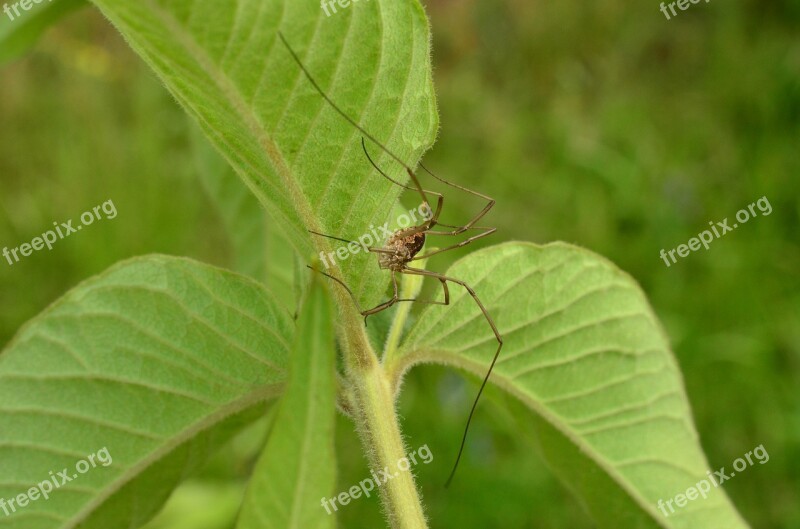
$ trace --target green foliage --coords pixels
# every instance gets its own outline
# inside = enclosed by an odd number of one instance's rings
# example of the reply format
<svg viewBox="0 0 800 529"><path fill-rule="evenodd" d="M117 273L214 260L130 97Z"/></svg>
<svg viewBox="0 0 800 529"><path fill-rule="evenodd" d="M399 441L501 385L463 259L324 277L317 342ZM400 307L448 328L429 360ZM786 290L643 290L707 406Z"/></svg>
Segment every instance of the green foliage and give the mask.
<svg viewBox="0 0 800 529"><path fill-rule="evenodd" d="M30 10L19 9L18 2L12 2L11 6L17 4L19 16L13 11L0 13L0 64L6 63L24 54L29 48L35 44L43 32L59 20L77 9L89 5L85 0L49 0L45 2L41 1L36 3L29 2ZM8 2L4 2L4 6L11 7Z"/></svg>
<svg viewBox="0 0 800 529"><path fill-rule="evenodd" d="M281 400L273 428L260 459L255 467L236 529L300 528L322 529L335 527L335 518L320 505L320 498L328 498L333 492L335 481L334 427L336 386L333 349L333 310L318 277L312 284L305 304L301 310L291 355L293 359L286 390Z"/></svg>
<svg viewBox="0 0 800 529"><path fill-rule="evenodd" d="M235 261L233 266L236 271L248 275L265 284L287 308L294 308L296 292L294 277L295 262L292 248L283 231L270 219L255 197L237 177L232 169L207 141L196 127L192 127L191 139L198 175L209 198L216 205L227 236L231 243Z"/></svg>
<svg viewBox="0 0 800 529"><path fill-rule="evenodd" d="M357 236L370 224L384 224L387 204L397 197L400 188L375 177L360 148L358 131L342 126L341 117L313 91L276 35L281 28L328 94L403 159L416 160L431 144L438 124L433 102L427 21L418 3L367 3L341 14L341 24L321 24L324 14L316 3L269 0L244 0L231 9L227 1L133 3L121 0L97 0L97 5L155 72L254 193L300 255L309 255L313 246L308 230ZM384 284L372 261L362 260L344 273L356 292L367 300L375 297Z"/></svg>
<svg viewBox="0 0 800 529"><path fill-rule="evenodd" d="M102 528L142 524L152 516L187 473L196 468L242 426L262 415L265 402L279 394L285 381L293 325L288 315L257 282L181 258L147 257L125 262L75 288L24 328L0 356L0 413L4 425L0 438L3 478L0 497L9 498L48 478L48 469L74 468L76 461L106 447L114 464L77 477L49 500L34 502L4 522L15 528L38 529L70 527Z"/></svg>
<svg viewBox="0 0 800 529"><path fill-rule="evenodd" d="M655 527L686 528L720 526L731 528L747 527L720 488L713 488L707 499L684 508L679 515L666 518L655 507L659 499L668 500L705 478L709 465L699 445L680 373L659 323L635 281L606 260L590 252L563 243L540 246L521 242L485 248L456 263L447 273L473 284L505 336L506 344L492 374L492 382L521 401L532 413L538 441L551 466L563 477L568 487L583 499L600 527ZM454 294L449 307L431 306L422 312L395 361L386 368L399 374L415 363L444 363L482 375L495 352L494 338L471 297L462 291Z"/></svg>
<svg viewBox="0 0 800 529"><path fill-rule="evenodd" d="M230 245L229 266L264 283L275 294L276 302L252 281L198 264L158 257L126 263L72 291L23 331L0 357L0 414L13 405L83 406L81 409L115 418L121 409L129 424L155 407L173 419L148 426L173 428L173 445L144 453L124 446L119 460L133 466L130 484L118 489L104 481L117 464L75 484L74 496L37 505L52 510L48 516L73 516L61 526L52 519L0 518L0 526L60 527L86 515L89 527L139 524L152 514L184 476L244 425L263 415L261 402L277 394L277 385L257 364L248 366L260 386L238 388L245 399L248 391L264 391L252 406L221 419L213 410L224 398L218 396L201 411L176 399L157 401L128 388L114 392L117 379L59 381L57 399L46 396L54 382L19 378L62 376L77 364L59 363L61 349L18 351L24 336L63 340L79 353L105 367L102 377L136 375L143 388L170 379L170 370L152 375L146 364L126 361L135 354L149 354L162 363L176 360L166 350L116 343L133 331L107 326L93 311L97 303L108 303L118 317L151 324L171 336L185 330L193 354L225 365L230 351L187 322L197 300L232 341L264 331L243 330L237 316L183 284L193 284L195 274L220 288L207 290L256 316L269 311L285 342L315 339L291 373L304 373L286 395L269 444L254 443L236 465L260 452L241 524L278 519L288 514L278 506L296 505L300 511L332 524L315 497L313 506L293 494L278 501L266 492L289 479L329 491L335 462L317 427L292 422L296 415L328 417L323 406L310 407L310 370L322 372L335 359L324 326L319 337L295 331L285 312L294 310L303 284L295 280L297 262L311 262L314 253L329 250L326 242L307 237L306 227L350 238L383 222L399 190L376 176L364 161L357 134L318 98L275 39L278 9L286 9L281 28L335 100L403 157L413 163L431 143L437 122L431 90L427 25L416 2L408 8L375 1L338 13L335 25L324 19L319 7L267 2L238 2L236 11L221 2L203 2L190 14L187 1L133 3L97 0L104 12L154 70L246 184L233 180L233 173L200 137L185 141ZM676 171L688 165L711 136L728 154L739 139L681 115L702 116L692 97L668 101L666 109L645 108L670 83L654 82L653 93L641 96L639 85L609 96L603 86L591 94L606 106L569 98L588 86L596 73L584 71L582 63L550 65L551 48L540 41L585 43L584 61L604 39L583 33L570 7L559 4L546 9L552 19L574 22L541 40L530 39L537 69L514 63L514 54L476 57L477 71L462 72L443 86L459 86L447 95L446 121L454 125L438 155L458 181L483 190L491 185L502 194L499 222L512 234L582 241L636 272L660 304L681 349L703 334L686 314L707 323L710 313L720 313L717 332L700 349L719 358L683 353L691 388L728 395L728 401L702 407L700 427L712 453L727 443L735 455L760 442L744 444L720 433L748 430L743 408L761 436L779 423L775 405L761 413L751 394L763 395L767 402L781 404L780 390L790 387L792 369L772 388L766 347L742 341L740 331L730 333L722 320L732 315L747 318L741 303L719 303L741 287L742 258L720 245L723 263L710 273L652 270L661 265L649 241L685 238L687 228L730 213L764 193L753 181L744 195L701 213L690 195L685 211L672 212L641 197L653 198L639 174L664 165L660 133L664 130L675 148L666 150ZM505 409L493 409L492 425L498 427L497 438L486 435L486 423L474 425L470 445L487 458L534 441L545 459L601 527L746 527L720 488L673 519L662 518L654 507L702 478L709 464L699 447L681 376L655 316L635 282L598 255L567 245L496 245L470 255L447 273L473 283L506 337L506 346L486 398ZM510 464L505 453L505 472L493 467L486 475L462 467L470 480L444 498L420 476L433 526L481 526L481 516L504 517L508 526L522 526L534 519L550 528L589 523L560 506L572 505L556 494L527 451ZM453 287L453 306L394 310L385 369L398 391L400 376L415 363L443 363L482 376L493 351L493 336L469 296ZM31 463L16 464L20 483L0 486L0 497L18 492L44 471L97 449L90 441L108 436L74 426L61 440L45 434L41 422L19 427L3 418L0 462L35 449ZM778 86L774 108L760 110L776 119L764 128L777 148L770 152L766 141L752 152L742 149L754 174L783 168L790 174L787 156L770 155L794 144L789 142L794 82L786 65L770 76L732 83L733 119L750 125L756 108L748 106L749 86ZM244 487L183 487L171 507L194 511L209 527L225 527ZM412 373L410 392L421 395L412 411L400 410L411 430L426 440L458 433L428 400L448 379ZM524 25L542 17L513 17L484 6L475 23L489 41L524 48L529 33L541 36L541 28ZM340 271L364 303L374 303L384 294L385 281L369 258L353 258ZM102 297L89 286L126 274L152 289L153 278L170 277L170 287L157 286L164 298L134 296L111 281L115 293ZM785 354L797 344L791 300L761 309L773 313L782 327L775 364L792 367ZM794 261L774 264L776 273L757 274L758 282L773 294ZM343 526L366 525L365 509L378 510L366 501L342 511ZM507 86L474 88L494 77L477 69L487 65L515 74ZM780 239L766 223L751 238L772 234L747 260L773 253ZM286 472L294 464L315 459L324 465L319 483L309 483L307 472ZM786 222L795 204L772 182L769 195ZM218 517L198 515L210 491L222 491ZM527 159L530 128L547 147L535 163ZM82 315L54 325L47 316L64 304ZM184 440L185 421L194 418L208 426L193 440ZM734 172L733 155L712 158L712 171ZM727 186L694 178L709 201ZM348 336L364 332L340 326L340 352L352 354ZM290 439L313 439L321 448L307 456ZM779 48L780 39L747 59L757 65ZM471 40L443 37L443 56ZM340 324L353 314L352 306L338 293ZM159 521L172 529L193 527L190 517ZM670 192L689 195L687 178L672 179ZM775 481L776 498L790 498L791 481ZM623 35L628 47L648 47L640 33ZM468 204L448 200L448 215L469 213ZM706 290L691 307L675 293ZM155 148L144 152L152 167L165 165ZM447 13L456 26L472 4ZM441 444L448 449L434 450L443 467L454 441ZM379 161L393 176L405 176L384 156ZM299 352L280 349L283 368ZM532 214L544 221L532 228L519 222ZM353 463L352 438L339 462ZM184 125L171 146L184 151ZM477 102L486 114L484 121L469 112ZM397 350L407 318L415 323ZM264 354L264 335L248 351ZM774 464L764 469L778 475L792 471ZM385 329L370 329L373 344L382 338ZM718 74L732 69L718 62L710 70ZM362 474L342 473L341 485ZM748 501L764 493L750 486ZM81 263L81 273L91 275L93 266ZM45 370L20 355L30 353ZM504 402L504 391L522 406ZM748 487L739 477L729 487ZM583 18L601 17L592 7ZM598 113L587 119L584 104ZM163 100L148 107L169 108ZM203 201L190 193L180 199ZM725 15L731 29L732 6Z"/></svg>

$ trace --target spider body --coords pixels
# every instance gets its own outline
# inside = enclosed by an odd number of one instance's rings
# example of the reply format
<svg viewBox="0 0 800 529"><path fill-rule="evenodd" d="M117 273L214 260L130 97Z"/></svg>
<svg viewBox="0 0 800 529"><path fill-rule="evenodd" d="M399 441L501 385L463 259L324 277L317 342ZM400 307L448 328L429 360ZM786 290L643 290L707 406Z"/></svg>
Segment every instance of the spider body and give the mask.
<svg viewBox="0 0 800 529"><path fill-rule="evenodd" d="M387 251L378 253L379 268L398 272L402 271L423 247L426 239L424 224L423 226L416 227L411 227L395 231L386 242L383 249Z"/></svg>
<svg viewBox="0 0 800 529"><path fill-rule="evenodd" d="M378 253L378 264L381 269L389 270L393 293L391 297L372 308L364 309L353 292L342 280L331 274L311 268L334 281L347 291L365 322L368 316L376 314L400 302L415 302L446 306L450 304L449 283L463 287L474 301L490 327L497 343L497 348L469 413L456 460L445 486L452 480L463 452L470 424L478 402L498 358L503 345L503 338L488 311L472 287L463 280L428 270L408 266L414 262L463 246L494 233L496 228L476 225L495 204L494 198L440 178L421 164L419 166L426 174L445 185L486 201L486 205L465 224L453 226L438 221L444 204L444 196L439 192L423 189L412 168L380 142L339 107L320 87L281 33L277 34L310 83L323 99L343 118L362 134L362 147L368 161L379 174L397 186L418 193L424 209L431 213L421 224L397 230L390 235L382 248L368 247L369 252ZM398 274L428 277L440 281L444 300L401 299L397 279ZM411 186L395 180L379 167L367 150L365 138L369 140L403 168L410 181ZM419 254L425 243L427 236L458 236L469 231L479 232L455 244ZM363 244L348 239L308 230L313 234L355 245ZM430 208L429 195L436 198L436 209Z"/></svg>

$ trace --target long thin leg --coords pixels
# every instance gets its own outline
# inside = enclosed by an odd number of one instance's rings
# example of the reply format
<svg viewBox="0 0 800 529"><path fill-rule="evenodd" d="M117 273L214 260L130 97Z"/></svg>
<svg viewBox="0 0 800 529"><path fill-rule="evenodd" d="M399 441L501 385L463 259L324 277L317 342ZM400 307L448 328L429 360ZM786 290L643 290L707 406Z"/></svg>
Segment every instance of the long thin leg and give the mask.
<svg viewBox="0 0 800 529"><path fill-rule="evenodd" d="M414 184L421 196L426 197L419 182L411 169L407 164L380 142L340 108L321 88L304 65L297 54L289 44L281 32L278 32L278 36L285 46L306 77L319 94L330 104L333 109L371 141L406 169L411 177Z"/></svg>
<svg viewBox="0 0 800 529"><path fill-rule="evenodd" d="M470 221L459 229L455 234L462 233L478 222L482 218L491 210L495 203L495 200L488 196L478 192L448 181L436 175L426 167L420 163L420 167L431 176L444 184L463 191L488 201L485 207Z"/></svg>
<svg viewBox="0 0 800 529"><path fill-rule="evenodd" d="M393 286L393 296L388 300L377 305L370 309L364 310L361 306L351 289L341 280L330 274L307 265L308 268L331 279L341 286L348 293L360 314L364 317L365 324L366 326L368 316L378 313L392 306L399 301L398 296L398 288L395 271L391 271L391 275Z"/></svg>
<svg viewBox="0 0 800 529"><path fill-rule="evenodd" d="M419 187L411 187L401 183L391 177L382 170L372 158L366 148L364 139L362 136L362 147L366 156L370 163L383 177L402 188L413 191L413 190L420 189L423 202L430 211L430 206L425 193L431 194L437 197L437 206L435 211L425 225L429 228L436 225L443 206L444 196L438 192L417 188ZM416 177L410 169L406 168L410 177L416 181Z"/></svg>
<svg viewBox="0 0 800 529"><path fill-rule="evenodd" d="M405 168L415 187L427 204L426 195L412 169L400 158L380 142L349 116L326 94L315 80L281 32L278 32L278 36L310 83L325 101L341 116L383 151ZM494 206L495 200L486 195L440 178L420 163L421 168L431 176L446 185L463 191L488 201L487 205L472 219L456 233L461 233L475 224ZM435 224L439 217L435 215L429 227Z"/></svg>
<svg viewBox="0 0 800 529"><path fill-rule="evenodd" d="M442 286L444 295L444 301L427 300L423 300L418 298L408 299L398 299L398 302L415 302L446 306L450 304L449 291L446 280L440 279L440 282ZM407 267L400 271L400 273L411 275L426 275L424 274L418 274L414 273L416 270Z"/></svg>
<svg viewBox="0 0 800 529"><path fill-rule="evenodd" d="M486 231L466 239L454 245L419 255L418 255L410 260L413 261L427 258L433 255L464 246L476 240L489 235L495 232L497 228L484 228ZM455 235L452 233L425 232L426 234L437 235Z"/></svg>
<svg viewBox="0 0 800 529"><path fill-rule="evenodd" d="M396 273L393 269L391 272L391 276L393 287L393 296L388 300L384 302L379 304L373 308L363 312L362 313L365 319L365 326L366 324L366 318L371 315L375 314L389 308L395 304L398 300L398 286L396 277Z"/></svg>
<svg viewBox="0 0 800 529"><path fill-rule="evenodd" d="M444 306L449 305L449 301L425 300L427 299L411 298L407 299L403 298L404 299L398 299L397 302L412 302L425 304L436 305L442 305Z"/></svg>
<svg viewBox="0 0 800 529"><path fill-rule="evenodd" d="M437 225L443 227L447 228L458 229L462 228L462 226L458 226L446 224L441 222L437 222ZM489 227L475 226L474 225L467 228L466 227L467 230L484 229L489 229ZM451 234L451 232L447 232L446 234ZM438 233L437 231L437 234L445 234L443 233Z"/></svg>
<svg viewBox="0 0 800 529"><path fill-rule="evenodd" d="M325 234L311 230L306 230L311 234L339 241L348 243L352 242L356 242L350 240L330 235Z"/></svg>
<svg viewBox="0 0 800 529"><path fill-rule="evenodd" d="M422 189L416 175L407 165L403 164L409 176L415 184L414 188L400 183L389 176L374 162L366 148L364 139L362 136L362 147L368 159L375 169L387 179L399 186L409 190L417 189L421 195L423 202L428 205L428 202L425 193L429 193L438 197L438 202L436 211L429 221L428 228L432 227L438 223L438 219L443 206L443 195L433 191ZM426 172L434 178L447 185L479 197L488 201L485 207L471 220L465 226L456 226L444 225L447 227L456 228L452 235L457 235L469 229L483 217L495 205L495 200L488 196L478 192L448 181L436 175L420 163L420 167Z"/></svg>
<svg viewBox="0 0 800 529"><path fill-rule="evenodd" d="M441 225L446 227L453 228L454 231L446 233L450 235L457 235L473 228L474 224L478 222L493 206L495 201L489 197L480 193L450 182L439 177L426 168L424 165L420 164L420 167L436 179L455 188L469 193L489 201L485 207L469 222L463 226L455 226L439 223L438 220L443 207L444 196L440 193L428 190L421 190L423 201L429 207L425 193L434 194L438 199L437 208L426 225L429 229L436 225ZM378 172L387 179L399 186L409 190L414 190L414 188L400 183L389 176L374 162L366 148L364 139L362 136L362 147L369 161ZM410 168L406 167L406 170L419 189L419 184L416 176ZM445 233L437 233L444 235Z"/></svg>
<svg viewBox="0 0 800 529"><path fill-rule="evenodd" d="M361 243L338 237L320 233L312 230L307 230L311 233L315 235L347 243L353 243L362 246ZM367 250L374 253L384 253L393 254L394 251L382 248L371 247L367 247Z"/></svg>
<svg viewBox="0 0 800 529"><path fill-rule="evenodd" d="M309 265L305 265L313 271L323 275L334 281L338 284L348 293L356 307L359 312L363 315L363 310L360 305L360 304L352 291L343 281L332 275L326 272L316 269Z"/></svg>
<svg viewBox="0 0 800 529"><path fill-rule="evenodd" d="M436 278L442 281L449 281L460 285L465 288L477 304L490 326L498 342L498 346L488 370L482 382L469 414L456 460L445 486L448 487L454 476L463 452L470 424L477 406L479 400L491 374L498 358L503 344L503 340L493 320L475 292L466 282L430 271L419 269L407 268L402 272L427 276Z"/></svg>

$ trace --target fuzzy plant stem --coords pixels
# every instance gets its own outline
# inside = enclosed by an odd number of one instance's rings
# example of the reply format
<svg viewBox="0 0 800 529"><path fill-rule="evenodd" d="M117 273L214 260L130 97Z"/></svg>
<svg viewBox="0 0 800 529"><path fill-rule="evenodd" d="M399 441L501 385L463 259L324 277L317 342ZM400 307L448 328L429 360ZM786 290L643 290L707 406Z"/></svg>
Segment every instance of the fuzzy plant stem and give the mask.
<svg viewBox="0 0 800 529"><path fill-rule="evenodd" d="M398 463L406 454L395 409L394 398L389 379L368 342L362 321L358 320L357 328L348 325L347 354L349 376L355 402L354 418L375 475L382 476L381 470L387 472L394 477L375 486L379 491L385 515L393 529L426 529L427 525L412 472L398 470Z"/></svg>

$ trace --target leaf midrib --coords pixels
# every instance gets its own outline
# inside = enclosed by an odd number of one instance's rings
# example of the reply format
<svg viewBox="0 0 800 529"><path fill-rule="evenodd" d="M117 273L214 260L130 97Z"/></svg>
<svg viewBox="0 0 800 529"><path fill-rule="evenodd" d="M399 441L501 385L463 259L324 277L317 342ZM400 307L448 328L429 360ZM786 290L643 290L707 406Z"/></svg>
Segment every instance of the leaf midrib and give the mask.
<svg viewBox="0 0 800 529"><path fill-rule="evenodd" d="M213 61L182 24L152 0L145 0L145 4L157 15L161 18L166 27L172 31L175 37L196 60L226 98L259 144L264 148L273 168L285 187L288 191L292 202L306 225L318 231L320 228L305 195L297 185L287 164L279 149L247 104L233 81L215 61Z"/></svg>

